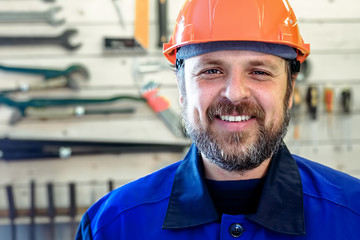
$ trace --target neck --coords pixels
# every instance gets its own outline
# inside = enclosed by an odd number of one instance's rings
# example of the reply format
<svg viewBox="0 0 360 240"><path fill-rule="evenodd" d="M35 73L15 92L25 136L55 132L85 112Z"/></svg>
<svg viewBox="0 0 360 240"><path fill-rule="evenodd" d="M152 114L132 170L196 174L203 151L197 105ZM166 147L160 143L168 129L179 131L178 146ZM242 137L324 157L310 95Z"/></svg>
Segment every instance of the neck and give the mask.
<svg viewBox="0 0 360 240"><path fill-rule="evenodd" d="M220 181L230 181L243 180L256 179L264 177L266 174L271 158L267 159L259 166L253 169L245 171L234 171L230 172L221 168L217 165L213 163L208 159L202 155L205 173L205 177L208 179Z"/></svg>

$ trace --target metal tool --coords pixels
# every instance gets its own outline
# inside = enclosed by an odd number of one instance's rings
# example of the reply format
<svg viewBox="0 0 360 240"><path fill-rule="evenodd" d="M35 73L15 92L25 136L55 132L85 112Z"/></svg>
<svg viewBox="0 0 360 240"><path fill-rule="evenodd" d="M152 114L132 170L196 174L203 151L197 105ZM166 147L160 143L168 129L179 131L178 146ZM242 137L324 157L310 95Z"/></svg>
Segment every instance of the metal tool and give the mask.
<svg viewBox="0 0 360 240"><path fill-rule="evenodd" d="M327 85L324 89L324 101L327 118L327 132L329 136L330 139L334 138L333 127L333 111L334 103L333 105L334 99L334 90L331 86ZM339 144L335 144L336 151L337 150L339 150Z"/></svg>
<svg viewBox="0 0 360 240"><path fill-rule="evenodd" d="M104 52L107 53L111 53L130 54L144 54L146 53L146 49L134 38L117 38L105 37L103 42L104 46Z"/></svg>
<svg viewBox="0 0 360 240"><path fill-rule="evenodd" d="M341 105L343 113L347 114L351 113L352 94L352 91L350 87L344 87L341 91Z"/></svg>
<svg viewBox="0 0 360 240"><path fill-rule="evenodd" d="M53 158L57 159L80 155L89 155L109 153L119 154L124 153L138 153L161 152L175 152L180 153L184 151L184 149L188 147L190 143L167 144L142 142L107 142L85 141L61 141L42 139L16 139L2 138L0 141L0 158L7 161L14 160L39 159Z"/></svg>
<svg viewBox="0 0 360 240"><path fill-rule="evenodd" d="M6 187L6 191L8 202L8 214L11 226L11 238L12 240L16 240L17 239L16 234L16 228L15 219L17 216L13 191L13 187L11 185L7 185Z"/></svg>
<svg viewBox="0 0 360 240"><path fill-rule="evenodd" d="M114 184L113 180L109 180L108 183L108 191L111 192L114 188Z"/></svg>
<svg viewBox="0 0 360 240"><path fill-rule="evenodd" d="M342 123L342 132L346 141L347 150L350 151L352 150L352 140L351 140L353 120L352 119L352 101L353 95L351 87L348 86L341 88L340 103L342 111L343 114L341 115Z"/></svg>
<svg viewBox="0 0 360 240"><path fill-rule="evenodd" d="M47 186L47 191L48 207L47 216L48 214L50 225L50 238L48 239L54 240L55 238L55 217L56 213L54 201L54 188L53 183L47 183L46 188Z"/></svg>
<svg viewBox="0 0 360 240"><path fill-rule="evenodd" d="M17 72L23 74L40 75L46 80L47 80L63 76L68 77L73 77L71 76L78 74L83 78L87 80L90 76L88 69L83 65L79 64L73 64L63 69L57 69L29 67L20 67L12 66L0 65L0 70L6 71L9 72Z"/></svg>
<svg viewBox="0 0 360 240"><path fill-rule="evenodd" d="M119 0L112 0L112 1L114 5L119 19L120 25L121 25L124 30L125 28L125 24L121 10L119 4Z"/></svg>
<svg viewBox="0 0 360 240"><path fill-rule="evenodd" d="M158 22L159 32L158 47L162 48L163 44L167 42L167 4L167 0L157 0L158 8Z"/></svg>
<svg viewBox="0 0 360 240"><path fill-rule="evenodd" d="M5 94L19 92L25 92L33 90L52 89L57 88L61 88L66 87L74 90L78 90L79 88L78 80L89 80L89 73L86 67L82 65L78 64L74 64L62 70L58 69L33 68L29 67L15 67L0 65L0 70L11 72L16 72L24 74L40 75L44 78L45 82L33 84L28 83L22 84L18 87L13 89L0 90L0 95Z"/></svg>
<svg viewBox="0 0 360 240"><path fill-rule="evenodd" d="M83 106L77 106L73 107L50 107L38 108L30 107L26 109L26 117L32 119L61 119L73 117L82 117L86 115L97 115L120 114L130 114L135 112L135 108L121 108L107 109L101 108L93 109L87 108ZM17 119L11 119L14 121ZM16 122L12 122L13 125Z"/></svg>
<svg viewBox="0 0 360 240"><path fill-rule="evenodd" d="M3 104L15 109L15 110L9 123L14 123L23 117L26 117L26 113L27 109L31 107L40 108L46 107L65 106L90 105L88 104L100 104L123 100L140 101L145 101L145 99L136 96L126 95L121 95L108 98L34 98L29 100L23 101L16 101L10 98L0 94L0 105Z"/></svg>
<svg viewBox="0 0 360 240"><path fill-rule="evenodd" d="M80 43L75 45L70 42L70 38L77 33L77 30L73 29L69 29L67 30L66 30L61 34L57 36L1 36L0 39L0 46L8 46L31 45L58 45L68 50L72 51L78 49L82 44Z"/></svg>
<svg viewBox="0 0 360 240"><path fill-rule="evenodd" d="M313 151L316 152L318 151L319 140L318 139L318 126L317 121L315 121L317 118L318 107L319 101L319 93L318 88L314 85L310 85L307 90L306 103L307 101L308 110L311 120L312 120L310 124L311 126L311 130L313 146Z"/></svg>
<svg viewBox="0 0 360 240"><path fill-rule="evenodd" d="M57 19L56 17L56 13L58 13L62 8L58 6L54 6L45 11L18 11L20 12L14 11L0 11L0 23L18 23L39 22L45 22L50 24L54 26L58 26L65 23L65 19Z"/></svg>
<svg viewBox="0 0 360 240"><path fill-rule="evenodd" d="M299 88L297 87L294 88L293 99L293 105L291 109L292 117L292 121L294 125L294 134L293 136L294 140L299 140L300 134L300 128L299 124L300 122L300 115L301 115L300 111L302 100L302 99Z"/></svg>
<svg viewBox="0 0 360 240"><path fill-rule="evenodd" d="M170 104L168 100L163 96L157 96L159 89L157 84L153 82L149 82L143 86L141 90L142 96L146 99L148 104L154 112L156 112L161 119L172 132L175 136L180 137L184 137L183 128L181 122L180 117L175 114L170 108Z"/></svg>
<svg viewBox="0 0 360 240"><path fill-rule="evenodd" d="M69 208L69 214L71 221L70 219L71 234L70 239L74 239L75 237L77 228L76 219L77 210L76 205L76 187L75 183L69 183L69 203L70 201Z"/></svg>
<svg viewBox="0 0 360 240"><path fill-rule="evenodd" d="M36 182L32 181L30 183L30 209L29 213L30 219L30 225L29 232L30 240L36 240L35 231L35 224L36 206L36 202L35 187L35 183Z"/></svg>
<svg viewBox="0 0 360 240"><path fill-rule="evenodd" d="M62 88L69 88L74 90L78 90L79 88L77 82L72 79L62 78L64 77L60 77L55 79L54 79L40 83L33 84L25 83L21 84L20 86L13 89L0 90L0 95L3 95L11 93L22 92L27 92L37 90L53 89Z"/></svg>

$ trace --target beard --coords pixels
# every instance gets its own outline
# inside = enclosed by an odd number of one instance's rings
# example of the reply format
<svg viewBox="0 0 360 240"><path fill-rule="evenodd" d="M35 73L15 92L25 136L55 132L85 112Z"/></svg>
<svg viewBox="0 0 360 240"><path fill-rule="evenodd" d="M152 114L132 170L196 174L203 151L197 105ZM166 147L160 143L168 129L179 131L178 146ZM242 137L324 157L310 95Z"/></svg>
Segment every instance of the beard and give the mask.
<svg viewBox="0 0 360 240"><path fill-rule="evenodd" d="M283 139L286 134L287 129L290 119L290 113L286 99L284 101L284 108L281 122L275 127L274 121L265 127L265 112L261 107L254 103L246 101L235 105L225 99L217 103L212 105L207 109L206 116L206 124L201 124L199 118L191 120L188 111L188 105L186 97L184 97L184 103L182 111L182 116L186 132L196 145L202 155L221 168L228 171L242 172L256 168L267 159L277 152L283 143ZM254 117L258 123L258 127L255 132L246 131L236 132L219 132L211 128L213 121L221 115L230 115L235 113L241 115L246 115Z"/></svg>

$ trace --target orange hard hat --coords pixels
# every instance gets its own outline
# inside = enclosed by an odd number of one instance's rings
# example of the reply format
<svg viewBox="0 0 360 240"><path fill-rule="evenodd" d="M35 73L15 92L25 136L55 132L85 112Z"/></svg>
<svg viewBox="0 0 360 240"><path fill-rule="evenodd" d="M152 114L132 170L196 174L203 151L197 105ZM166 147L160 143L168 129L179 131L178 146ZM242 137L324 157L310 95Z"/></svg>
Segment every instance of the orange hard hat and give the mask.
<svg viewBox="0 0 360 240"><path fill-rule="evenodd" d="M163 52L167 59L175 65L177 48L186 45L201 43L225 41L251 41L285 45L292 47L296 50L297 54L296 60L303 62L310 53L310 44L305 44L299 32L298 23L295 15L287 0L186 0L178 16L173 34L168 43L164 43L163 48Z"/></svg>

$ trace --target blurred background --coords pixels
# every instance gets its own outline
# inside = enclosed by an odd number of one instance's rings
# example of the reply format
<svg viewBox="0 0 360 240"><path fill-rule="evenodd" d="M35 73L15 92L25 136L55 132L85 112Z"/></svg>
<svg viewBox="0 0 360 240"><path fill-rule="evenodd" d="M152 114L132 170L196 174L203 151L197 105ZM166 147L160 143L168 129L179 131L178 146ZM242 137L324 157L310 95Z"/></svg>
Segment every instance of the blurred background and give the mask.
<svg viewBox="0 0 360 240"><path fill-rule="evenodd" d="M190 143L181 133L177 87L175 77L172 69L161 53L162 43L168 39L183 1L174 0L0 0L0 238L6 240L73 239L81 216L90 205L110 190L174 162L181 160ZM355 0L289 0L297 16L304 41L311 44L311 55L303 65L296 86L294 100L293 117L285 141L292 152L359 178L360 174L360 128L357 124L360 120L360 78L357 71L360 59L360 3Z"/></svg>

